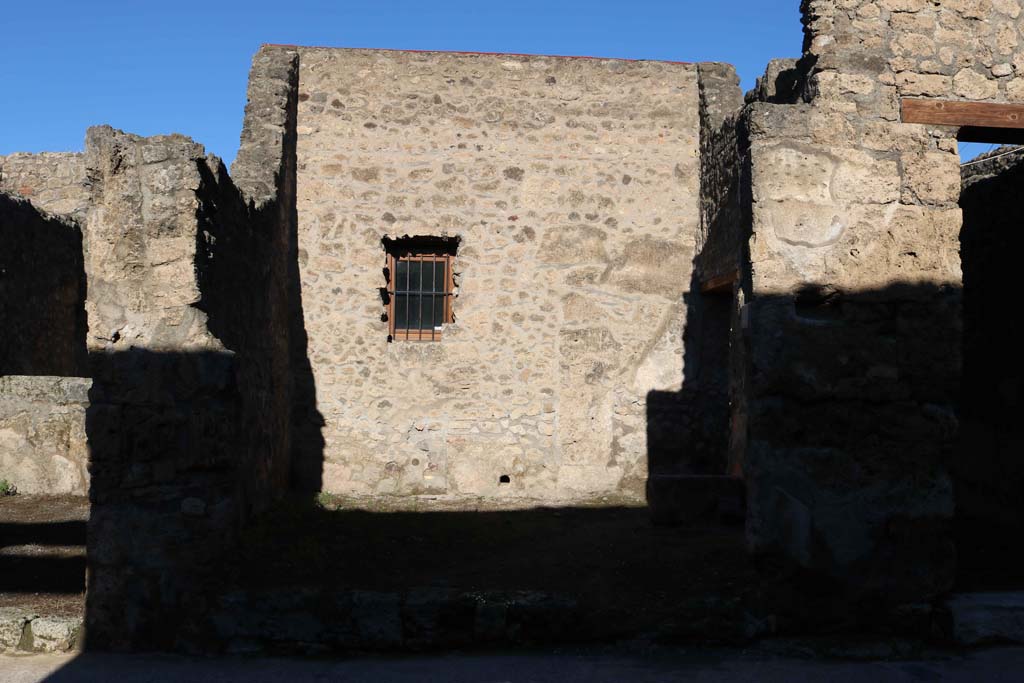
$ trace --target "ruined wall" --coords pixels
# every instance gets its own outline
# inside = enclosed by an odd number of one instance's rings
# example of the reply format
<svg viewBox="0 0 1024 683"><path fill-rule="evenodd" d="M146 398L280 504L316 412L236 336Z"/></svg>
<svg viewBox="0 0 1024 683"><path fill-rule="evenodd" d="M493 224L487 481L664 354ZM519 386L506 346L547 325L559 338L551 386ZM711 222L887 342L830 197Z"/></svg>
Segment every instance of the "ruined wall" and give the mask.
<svg viewBox="0 0 1024 683"><path fill-rule="evenodd" d="M232 168L232 177L248 205L249 221L254 232L266 234L270 239L254 242L265 245L264 250L251 255L253 267L263 262L267 267L265 287L267 324L276 332L264 340L274 380L274 390L269 400L273 411L261 417L265 421L281 422L281 428L287 427L286 458L272 458L283 470L274 474L274 479L288 481L292 489L319 492L323 453L323 444L309 359L298 270L298 248L296 202L296 123L298 96L298 54L294 49L265 45L254 57L248 88L248 96L239 152ZM239 287L223 299L225 312L240 314L224 331L237 324L251 327L250 312L238 306L238 302L249 298L249 293ZM233 278L229 268L225 285L230 288Z"/></svg>
<svg viewBox="0 0 1024 683"><path fill-rule="evenodd" d="M804 0L805 56L815 61L810 87L816 98L832 100L838 109L855 107L857 111L896 121L899 110L898 97L940 97L979 101L1024 102L1024 26L1021 19L1024 3L1015 0Z"/></svg>
<svg viewBox="0 0 1024 683"><path fill-rule="evenodd" d="M82 377L22 376L0 376L0 479L14 485L20 494L60 494L87 495L89 483L85 426L90 380Z"/></svg>
<svg viewBox="0 0 1024 683"><path fill-rule="evenodd" d="M86 227L92 379L87 424L89 438L92 512L89 519L87 628L90 645L115 648L162 642L186 596L222 547L230 547L242 513L235 478L238 409L232 380L233 358L209 331L205 314L195 306L202 299L196 274L200 174L199 165L205 161L202 147L179 135L143 139L104 127L89 129L86 155L94 195Z"/></svg>
<svg viewBox="0 0 1024 683"><path fill-rule="evenodd" d="M85 310L86 280L83 261L82 233L76 218L81 216L84 172L80 156L57 154L30 155L18 154L0 158L0 387L0 478L27 494L86 494L88 484L85 430L86 393L88 389Z"/></svg>
<svg viewBox="0 0 1024 683"><path fill-rule="evenodd" d="M275 223L257 220L217 159L206 156L201 146L179 135L140 138L105 127L89 129L86 156L93 195L86 227L92 385L87 420L93 507L89 522L88 638L91 645L103 647L170 647L178 637L177 627L224 552L230 552L246 516L283 492L287 479L288 415L276 402L288 398L286 303L273 295L280 289L270 276L281 271L288 251L279 249ZM283 361L276 363L277 336L285 335Z"/></svg>
<svg viewBox="0 0 1024 683"><path fill-rule="evenodd" d="M704 283L738 272L742 265L745 241L749 238L749 184L744 177L746 166L743 159L746 149L745 133L741 125L742 94L734 70L730 67L713 71L702 65L701 94L701 188L700 193L701 219L697 242L699 280Z"/></svg>
<svg viewBox="0 0 1024 683"><path fill-rule="evenodd" d="M742 106L742 94L734 67L724 64L706 63L699 65L700 167L700 220L695 238L698 253L684 299L686 306L684 333L684 382L681 390L673 392L653 392L648 395L648 414L655 408L662 407L657 421L661 428L649 429L647 448L652 475L667 477L666 486L681 485L670 481L675 476L726 474L729 431L729 371L732 279L739 266L736 247L745 233L740 228L739 158L736 152L739 132L735 122ZM716 279L722 282L715 292L705 291L707 281ZM688 494L677 491L662 498L685 498ZM659 502L649 495L649 500L658 508Z"/></svg>
<svg viewBox="0 0 1024 683"><path fill-rule="evenodd" d="M988 160L964 167L961 203L964 218L960 241L964 275L964 373L959 405L960 446L952 468L955 483L958 551L961 559L960 579L987 589L1003 585L1001 578L1021 575L1021 552L1015 540L1024 526L1024 506L1020 493L1024 488L1024 429L1019 418L1024 394L1024 367L1018 337L1009 331L1008 320L1015 316L1016 267L1024 242L1019 204L1024 185L1024 152L1007 153L1011 147L994 152Z"/></svg>
<svg viewBox="0 0 1024 683"><path fill-rule="evenodd" d="M713 309L714 325L704 331L700 324L688 324L688 334L696 328L696 341L687 340L687 354L691 348L718 347L712 363L716 370L712 393L714 410L704 410L713 419L706 421L719 437L715 445L721 465L716 474L742 475L747 415L744 366L745 344L740 317L743 301L743 285L749 282L748 241L752 230L749 145L739 85L730 69L724 72L719 68L713 81L710 74L702 74L701 123L701 222L697 240L696 268L693 289L705 307ZM699 382L693 403L697 409L709 404L702 388L706 382ZM707 85L716 81L721 84L717 94Z"/></svg>
<svg viewBox="0 0 1024 683"><path fill-rule="evenodd" d="M290 125L264 126L260 140L243 139L236 167L242 174L254 170L237 189L219 161L200 169L204 180L198 194L203 210L199 217L201 245L197 260L198 283L204 296L197 306L208 314L209 329L227 348L236 352L238 389L242 398L240 431L247 503L258 510L287 490L291 482L292 456L291 429L293 402L290 339L293 311L291 264L295 263L294 232L294 143L283 147L284 130L294 131L297 69L295 54L280 55L287 87L280 93L285 107L269 107L266 111L290 113ZM265 179L269 186L255 188L258 179ZM249 116L255 106L250 92ZM248 122L245 131L253 130L253 122Z"/></svg>
<svg viewBox="0 0 1024 683"><path fill-rule="evenodd" d="M31 201L34 206L48 213L68 216L80 222L84 219L88 209L89 193L87 182L84 155L76 153L61 153L47 152L38 154L17 153L0 158L0 192L22 197Z"/></svg>
<svg viewBox="0 0 1024 683"><path fill-rule="evenodd" d="M743 284L742 334L746 341L743 377L748 409L743 460L749 488L748 536L755 551L779 554L861 595L870 595L890 603L936 595L951 586L955 559L950 533L954 497L946 465L952 457L957 427L955 409L960 371L959 168L954 129L899 124L901 96L928 96L1000 101L1017 99L1021 2L834 1L804 1L806 36L804 55L797 65L774 64L744 113L751 189L750 277Z"/></svg>
<svg viewBox="0 0 1024 683"><path fill-rule="evenodd" d="M695 65L603 60L301 48L298 123L299 260L317 402L325 421L324 491L351 494L438 494L570 500L612 492L639 499L647 476L647 433L676 427L679 406L652 412L646 398L651 391L678 392L682 378L683 294L689 287L698 214L698 77ZM380 289L385 287L382 237L458 235L456 316L439 343L389 342Z"/></svg>
<svg viewBox="0 0 1024 683"><path fill-rule="evenodd" d="M0 375L83 375L85 368L85 346L86 324L84 305L85 289L81 232L73 221L42 213L27 201L0 193L0 349Z"/></svg>

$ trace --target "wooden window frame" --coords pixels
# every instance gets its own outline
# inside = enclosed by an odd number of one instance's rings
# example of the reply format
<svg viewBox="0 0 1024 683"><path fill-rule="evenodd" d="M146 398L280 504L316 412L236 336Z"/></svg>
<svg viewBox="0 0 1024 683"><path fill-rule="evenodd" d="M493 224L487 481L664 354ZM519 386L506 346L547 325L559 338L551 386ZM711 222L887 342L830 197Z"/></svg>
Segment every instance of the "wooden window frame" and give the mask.
<svg viewBox="0 0 1024 683"><path fill-rule="evenodd" d="M440 249L416 248L397 252L388 252L387 259L388 285L387 289L388 297L387 312L389 324L389 341L438 341L442 340L443 326L453 322L452 301L454 297L454 275L453 270L454 254ZM398 329L396 325L395 305L397 297L397 265L398 261L440 263L445 262L444 303L442 329L431 328L430 330L412 330L408 328Z"/></svg>

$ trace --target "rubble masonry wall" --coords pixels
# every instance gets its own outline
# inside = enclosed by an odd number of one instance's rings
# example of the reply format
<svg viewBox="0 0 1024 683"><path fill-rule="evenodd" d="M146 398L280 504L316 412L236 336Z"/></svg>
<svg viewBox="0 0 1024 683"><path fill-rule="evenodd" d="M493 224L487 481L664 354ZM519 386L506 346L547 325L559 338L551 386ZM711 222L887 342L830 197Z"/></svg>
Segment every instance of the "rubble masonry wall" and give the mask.
<svg viewBox="0 0 1024 683"><path fill-rule="evenodd" d="M689 289L699 210L699 98L697 65L585 59L301 48L298 123L298 183L299 255L309 352L324 429L323 490L351 495L423 494L573 501L604 494L642 499L647 472L647 444L652 431L674 430L684 418L677 400L650 410L649 392L678 392L682 381L683 294ZM382 237L457 235L455 318L438 343L389 342L381 291L385 287Z"/></svg>

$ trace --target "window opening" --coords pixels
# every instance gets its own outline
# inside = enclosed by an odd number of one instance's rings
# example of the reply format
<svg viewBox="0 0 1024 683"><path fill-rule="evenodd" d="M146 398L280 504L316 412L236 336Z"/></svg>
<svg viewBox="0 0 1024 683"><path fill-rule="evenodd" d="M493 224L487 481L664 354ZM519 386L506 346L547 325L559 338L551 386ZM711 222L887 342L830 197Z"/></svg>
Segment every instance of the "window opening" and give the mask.
<svg viewBox="0 0 1024 683"><path fill-rule="evenodd" d="M407 238L400 240L384 240L387 251L389 341L440 341L444 326L453 321L452 306L454 287L453 261L455 248L454 241L438 238L416 239Z"/></svg>

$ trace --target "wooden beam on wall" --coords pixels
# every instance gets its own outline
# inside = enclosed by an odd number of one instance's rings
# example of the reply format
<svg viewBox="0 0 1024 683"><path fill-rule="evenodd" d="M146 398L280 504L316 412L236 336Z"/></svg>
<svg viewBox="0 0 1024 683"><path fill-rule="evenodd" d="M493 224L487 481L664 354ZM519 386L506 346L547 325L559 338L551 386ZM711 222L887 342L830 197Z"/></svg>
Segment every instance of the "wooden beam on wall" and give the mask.
<svg viewBox="0 0 1024 683"><path fill-rule="evenodd" d="M990 138L999 135L999 131L981 132L987 129L1003 129L1024 131L1024 104L1004 104L927 99L905 98L902 101L902 123L909 123L955 126L967 129L966 135L986 135ZM1008 141L1012 133L999 141ZM981 141L962 138L963 141Z"/></svg>
<svg viewBox="0 0 1024 683"><path fill-rule="evenodd" d="M728 293L732 292L733 283L737 280L739 275L738 271L735 270L728 273L710 278L702 282L701 289L702 293Z"/></svg>

